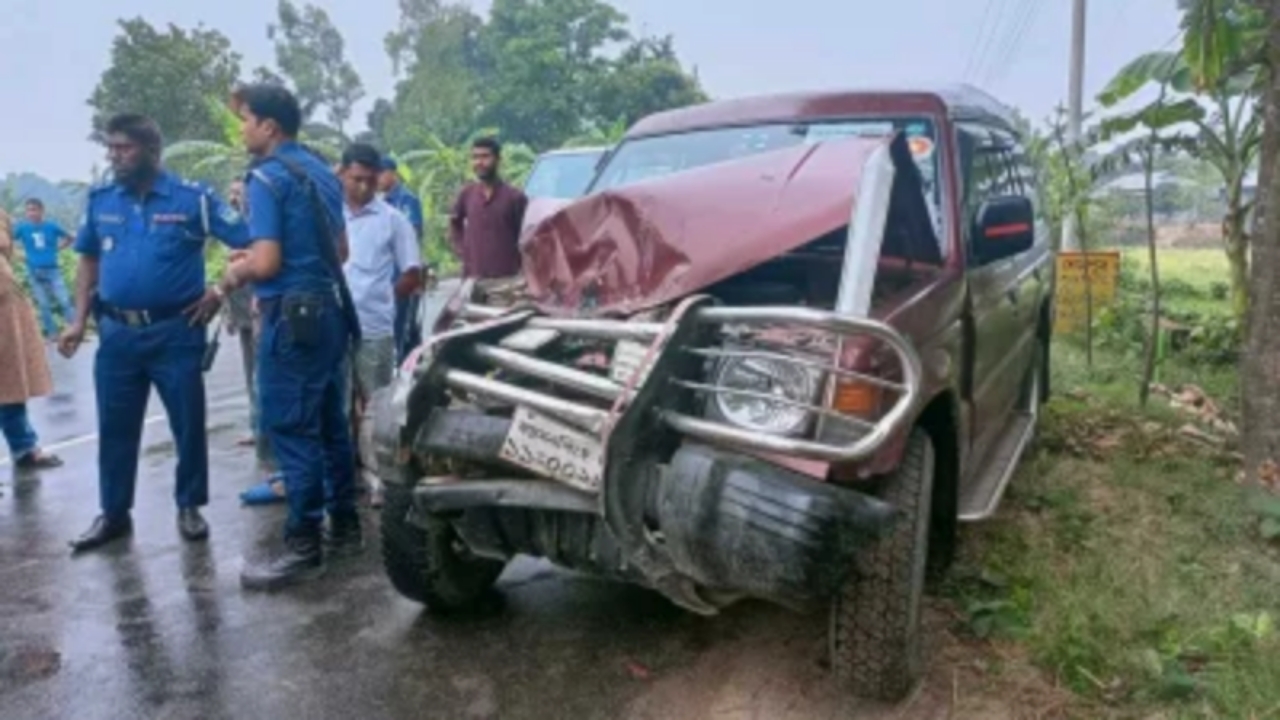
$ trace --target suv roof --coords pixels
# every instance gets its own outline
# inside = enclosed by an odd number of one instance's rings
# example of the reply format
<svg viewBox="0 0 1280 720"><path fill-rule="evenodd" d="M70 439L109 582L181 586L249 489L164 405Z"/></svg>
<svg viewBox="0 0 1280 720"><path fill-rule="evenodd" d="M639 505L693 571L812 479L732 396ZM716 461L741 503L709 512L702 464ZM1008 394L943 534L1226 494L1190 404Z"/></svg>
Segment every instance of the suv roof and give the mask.
<svg viewBox="0 0 1280 720"><path fill-rule="evenodd" d="M565 147L545 151L539 154L539 157L550 156L548 157L573 155L596 154L605 152L611 147L603 144L599 146L587 146Z"/></svg>
<svg viewBox="0 0 1280 720"><path fill-rule="evenodd" d="M1014 112L991 95L971 85L954 85L940 88L912 88L812 91L758 96L711 102L654 114L641 119L627 133L628 138L760 122L835 118L868 113L900 114L923 113L944 113L956 120L978 120L996 123L1015 133Z"/></svg>

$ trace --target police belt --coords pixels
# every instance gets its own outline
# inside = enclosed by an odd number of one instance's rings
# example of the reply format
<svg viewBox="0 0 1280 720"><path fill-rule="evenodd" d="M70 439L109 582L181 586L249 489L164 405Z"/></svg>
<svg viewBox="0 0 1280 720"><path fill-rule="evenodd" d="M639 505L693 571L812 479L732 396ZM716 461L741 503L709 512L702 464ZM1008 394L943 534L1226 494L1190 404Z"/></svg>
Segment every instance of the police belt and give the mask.
<svg viewBox="0 0 1280 720"><path fill-rule="evenodd" d="M313 291L309 290L285 292L279 295L265 298L258 298L257 302L259 314L264 315L274 312L284 299L291 297L324 299L328 298L333 302L335 307L341 308L343 304L340 294L336 286L332 286L328 292L321 290Z"/></svg>
<svg viewBox="0 0 1280 720"><path fill-rule="evenodd" d="M98 299L95 309L100 316L104 316L131 327L144 327L180 316L193 303L188 303L162 308L143 310L134 310L121 308L102 301Z"/></svg>

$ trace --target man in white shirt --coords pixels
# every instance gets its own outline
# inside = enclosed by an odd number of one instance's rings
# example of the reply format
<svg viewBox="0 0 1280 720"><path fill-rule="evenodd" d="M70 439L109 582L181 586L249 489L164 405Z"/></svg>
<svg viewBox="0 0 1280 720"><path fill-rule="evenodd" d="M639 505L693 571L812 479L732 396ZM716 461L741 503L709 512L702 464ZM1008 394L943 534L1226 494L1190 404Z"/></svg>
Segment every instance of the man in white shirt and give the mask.
<svg viewBox="0 0 1280 720"><path fill-rule="evenodd" d="M374 474L369 430L370 426L367 402L373 392L390 384L394 373L395 355L395 299L408 297L419 290L421 258L416 234L408 219L399 211L376 196L382 156L371 145L356 143L347 148L343 155L340 170L345 199L344 207L349 253L343 268L361 326L362 340L353 360L352 376L361 427L359 437L360 457L366 480L371 485L373 504L379 504L381 488ZM396 268L401 268L400 276L395 278Z"/></svg>

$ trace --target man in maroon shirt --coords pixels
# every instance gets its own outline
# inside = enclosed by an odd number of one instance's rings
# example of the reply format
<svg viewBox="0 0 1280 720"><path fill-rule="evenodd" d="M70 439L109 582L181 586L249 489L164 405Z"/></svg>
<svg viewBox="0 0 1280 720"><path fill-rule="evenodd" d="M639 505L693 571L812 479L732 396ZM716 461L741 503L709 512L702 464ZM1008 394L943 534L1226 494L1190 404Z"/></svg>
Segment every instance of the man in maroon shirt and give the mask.
<svg viewBox="0 0 1280 720"><path fill-rule="evenodd" d="M455 201L451 215L450 240L455 252L462 260L464 278L495 279L518 275L521 268L521 258L518 245L520 229L528 199L521 190L506 183L500 178L501 146L495 138L480 138L474 142L471 151L471 162L477 181L464 186Z"/></svg>

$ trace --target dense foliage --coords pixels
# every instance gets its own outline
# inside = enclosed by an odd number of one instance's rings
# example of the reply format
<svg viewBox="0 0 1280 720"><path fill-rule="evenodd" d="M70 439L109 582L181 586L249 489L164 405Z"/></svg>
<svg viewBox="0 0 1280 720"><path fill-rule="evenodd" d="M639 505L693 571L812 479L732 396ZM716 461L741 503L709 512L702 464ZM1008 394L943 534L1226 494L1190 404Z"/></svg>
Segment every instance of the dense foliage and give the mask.
<svg viewBox="0 0 1280 720"><path fill-rule="evenodd" d="M241 59L221 33L207 28L158 30L141 19L123 21L109 65L91 99L98 124L111 112L128 109L156 117L170 141L165 161L184 174L223 189L245 164L236 121L224 104L228 91L239 79L285 83L297 93L305 112L304 141L331 156L352 140L370 141L403 162L407 185L422 197L427 215L426 251L432 260L448 268L453 262L444 240L447 209L460 185L470 177L466 145L479 133L499 135L505 145L505 176L514 183L522 181L537 151L570 144L614 142L629 123L652 112L706 100L695 75L682 69L671 37L637 37L627 28L628 17L605 0L495 0L486 18L465 4L425 0L400 0L401 22L386 38L385 49L398 77L394 97L375 99L363 130L350 131L353 107L365 94L359 74L348 58L341 30L315 5L280 0L267 31L275 46L276 66L242 74Z"/></svg>

